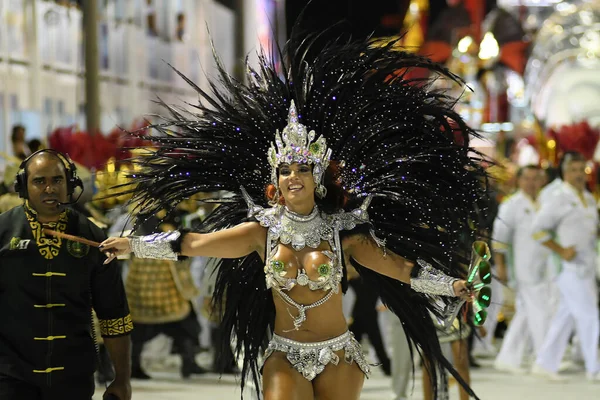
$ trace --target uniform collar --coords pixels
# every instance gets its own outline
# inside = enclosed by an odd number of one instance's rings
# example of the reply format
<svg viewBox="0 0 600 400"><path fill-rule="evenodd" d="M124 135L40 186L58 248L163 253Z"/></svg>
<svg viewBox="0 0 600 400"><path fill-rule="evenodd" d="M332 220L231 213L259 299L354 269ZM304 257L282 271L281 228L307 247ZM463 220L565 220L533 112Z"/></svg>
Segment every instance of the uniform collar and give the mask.
<svg viewBox="0 0 600 400"><path fill-rule="evenodd" d="M537 210L539 209L539 204L538 200L539 196L535 199L530 196L523 191L519 190L518 193L520 193L523 197L529 201L536 211Z"/></svg>
<svg viewBox="0 0 600 400"><path fill-rule="evenodd" d="M43 228L48 228L60 232L65 232L67 228L67 215L66 210L61 213L58 221L42 224L38 219L38 213L32 209L27 200L24 204L25 213L39 252L44 258L49 260L58 256L62 245L62 241L61 237L53 236L47 236Z"/></svg>
<svg viewBox="0 0 600 400"><path fill-rule="evenodd" d="M567 191L568 192L572 194L579 199L584 207L588 207L588 203L586 199L585 192L585 190L581 191L580 191L570 184L564 180L563 185Z"/></svg>
<svg viewBox="0 0 600 400"><path fill-rule="evenodd" d="M32 219L38 221L38 215L37 211L32 208L29 203L27 199L23 205L25 212L30 220ZM45 226L52 227L57 225L59 221L64 220L66 217L66 210L62 212L61 213L57 221L53 222L46 223L42 224Z"/></svg>

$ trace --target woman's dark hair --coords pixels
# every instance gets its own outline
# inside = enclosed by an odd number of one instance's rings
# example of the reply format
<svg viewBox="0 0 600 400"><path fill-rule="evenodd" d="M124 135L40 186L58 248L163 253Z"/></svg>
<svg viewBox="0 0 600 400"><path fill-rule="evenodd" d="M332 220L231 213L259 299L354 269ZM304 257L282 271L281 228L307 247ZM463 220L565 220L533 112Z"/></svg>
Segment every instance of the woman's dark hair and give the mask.
<svg viewBox="0 0 600 400"><path fill-rule="evenodd" d="M324 185L327 190L326 198L322 199L315 196L316 203L323 212L330 213L334 213L344 208L348 200L348 194L343 188L340 181L341 166L339 162L335 161L331 161L325 172L324 179ZM269 184L266 189L265 194L270 203L274 202L274 198L277 192L275 185ZM283 196L279 192L278 204L286 204Z"/></svg>

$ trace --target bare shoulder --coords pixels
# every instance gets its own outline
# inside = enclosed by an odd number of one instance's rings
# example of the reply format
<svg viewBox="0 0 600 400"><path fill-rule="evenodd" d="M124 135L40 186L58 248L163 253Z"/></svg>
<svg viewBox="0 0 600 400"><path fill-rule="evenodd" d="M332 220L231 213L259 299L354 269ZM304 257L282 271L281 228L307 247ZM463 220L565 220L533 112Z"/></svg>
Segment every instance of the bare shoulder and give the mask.
<svg viewBox="0 0 600 400"><path fill-rule="evenodd" d="M258 238L264 238L266 241L266 237L268 229L268 228L261 225L260 224L260 223L256 221L252 221L250 222L246 222L241 225L245 225L248 233L254 235Z"/></svg>
<svg viewBox="0 0 600 400"><path fill-rule="evenodd" d="M257 249L263 249L266 244L268 228L261 225L256 221L249 222L245 222L237 226L243 230L245 234L250 236L253 240Z"/></svg>
<svg viewBox="0 0 600 400"><path fill-rule="evenodd" d="M238 236L241 234L254 236L255 235L258 237L267 234L267 228L263 227L256 221L251 221L247 222L244 222L234 226L226 228L220 231L215 232L224 232Z"/></svg>

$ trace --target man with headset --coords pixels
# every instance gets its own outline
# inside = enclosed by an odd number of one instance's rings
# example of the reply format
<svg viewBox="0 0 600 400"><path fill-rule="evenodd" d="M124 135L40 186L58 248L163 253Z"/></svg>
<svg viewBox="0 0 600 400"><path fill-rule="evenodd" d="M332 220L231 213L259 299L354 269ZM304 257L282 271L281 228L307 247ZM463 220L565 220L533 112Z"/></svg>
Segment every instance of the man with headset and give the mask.
<svg viewBox="0 0 600 400"><path fill-rule="evenodd" d="M51 236L43 229L48 229L98 242L106 238L101 230L79 213L65 206L70 204L75 188L83 186L76 174L76 168L66 156L53 150L40 150L24 160L15 182L15 189L26 202L0 215L0 306L2 318L0 325L0 400L26 399L30 400L91 399L94 393L94 371L96 367L95 333L91 325L92 307L100 320L100 331L115 367L116 377L105 393L105 398L131 400L130 373L130 332L133 328L120 272L114 263L103 265L105 257L97 248L58 236Z"/></svg>

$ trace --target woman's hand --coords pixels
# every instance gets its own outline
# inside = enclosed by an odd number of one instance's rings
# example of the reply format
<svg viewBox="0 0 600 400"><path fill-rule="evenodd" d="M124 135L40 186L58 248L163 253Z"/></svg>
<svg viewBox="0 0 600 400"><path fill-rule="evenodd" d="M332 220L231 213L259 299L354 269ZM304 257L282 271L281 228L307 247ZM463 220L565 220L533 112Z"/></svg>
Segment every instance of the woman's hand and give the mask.
<svg viewBox="0 0 600 400"><path fill-rule="evenodd" d="M567 261L571 261L575 258L577 254L574 246L569 246L571 247L564 248L559 252L559 256L564 260Z"/></svg>
<svg viewBox="0 0 600 400"><path fill-rule="evenodd" d="M107 264L109 263L118 256L125 255L131 253L132 249L131 248L129 239L126 237L112 237L107 239L101 243L99 248L107 257L103 264Z"/></svg>
<svg viewBox="0 0 600 400"><path fill-rule="evenodd" d="M453 283L453 287L454 291L456 297L460 297L463 300L468 301L472 301L473 299L471 291L467 286L467 282L464 280L458 280Z"/></svg>

